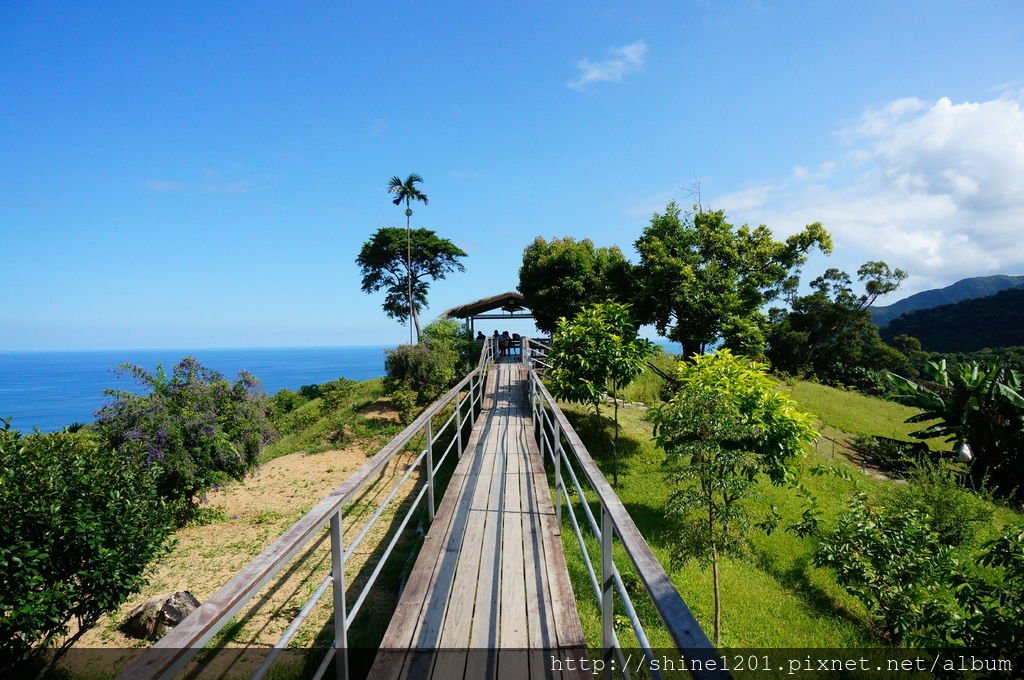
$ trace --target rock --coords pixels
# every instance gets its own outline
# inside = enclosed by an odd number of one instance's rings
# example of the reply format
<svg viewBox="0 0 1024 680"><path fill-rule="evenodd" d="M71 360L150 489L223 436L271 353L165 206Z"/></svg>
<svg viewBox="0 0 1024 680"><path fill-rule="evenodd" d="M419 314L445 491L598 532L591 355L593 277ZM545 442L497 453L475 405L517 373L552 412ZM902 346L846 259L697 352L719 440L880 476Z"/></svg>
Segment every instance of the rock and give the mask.
<svg viewBox="0 0 1024 680"><path fill-rule="evenodd" d="M151 598L134 609L123 624L122 629L126 634L134 638L155 641L179 623L200 606L200 602L188 591L181 591L168 595Z"/></svg>

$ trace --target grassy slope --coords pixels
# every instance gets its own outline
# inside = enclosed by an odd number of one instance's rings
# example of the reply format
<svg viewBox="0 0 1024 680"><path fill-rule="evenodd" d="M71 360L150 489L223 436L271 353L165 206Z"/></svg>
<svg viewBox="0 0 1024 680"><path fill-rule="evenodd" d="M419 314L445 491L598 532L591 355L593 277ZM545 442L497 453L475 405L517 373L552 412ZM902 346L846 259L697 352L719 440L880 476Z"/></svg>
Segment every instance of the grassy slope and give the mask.
<svg viewBox="0 0 1024 680"><path fill-rule="evenodd" d="M866 614L860 603L837 585L830 572L814 567L811 560L815 542L780 529L769 536L752 529L752 550L746 558L727 558L722 566L723 596L723 645L734 647L843 647L881 644L870 631ZM619 495L662 564L669 565L669 546L663 518L663 506L669 492L660 469L664 454L651 443L651 426L643 417L644 409L632 407L619 411L622 425ZM890 402L799 381L790 388L803 409L816 415L829 436L842 442L859 433L903 437L913 428L902 422L913 410ZM834 456L831 441L811 449L802 463L804 483L818 499L826 526L831 526L856 489L878 498L894 483L867 475L845 456L841 443ZM693 562L670 570L671 579L706 630L711 631L713 608L710 572ZM562 533L588 642L597 644L600 638L599 615L572 527L567 523ZM774 487L763 480L749 509L753 523L763 518L772 503L783 516L782 527L799 519L805 503L792 489ZM564 408L604 473L611 480L609 426L602 434L584 409L575 405ZM849 470L850 481L834 475L814 476L805 473L810 466L821 465L841 465ZM996 508L996 523L1019 521L1021 515L1005 508ZM657 625L653 609L642 596L641 617ZM636 388L638 393L656 394L649 376ZM651 638L655 647L668 639L660 629ZM596 543L590 543L591 560L599 559ZM628 566L625 557L615 559L621 570ZM626 624L619 629L619 635L629 640Z"/></svg>

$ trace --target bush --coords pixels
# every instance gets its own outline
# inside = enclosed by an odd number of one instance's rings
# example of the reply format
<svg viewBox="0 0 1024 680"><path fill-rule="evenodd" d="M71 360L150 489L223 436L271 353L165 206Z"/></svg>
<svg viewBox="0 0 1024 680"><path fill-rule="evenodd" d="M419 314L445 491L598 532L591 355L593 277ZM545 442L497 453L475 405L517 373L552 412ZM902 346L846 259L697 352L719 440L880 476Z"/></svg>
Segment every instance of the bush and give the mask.
<svg viewBox="0 0 1024 680"><path fill-rule="evenodd" d="M453 349L443 344L427 342L416 345L401 345L394 349L386 352L385 367L387 375L384 382L385 388L389 393L404 389L415 391L419 403L429 403L441 396L455 382L458 357Z"/></svg>
<svg viewBox="0 0 1024 680"><path fill-rule="evenodd" d="M287 389L281 389L270 398L270 403L272 415L275 423L283 416L294 411L309 400L297 392Z"/></svg>
<svg viewBox="0 0 1024 680"><path fill-rule="evenodd" d="M895 642L907 640L930 644L947 639L949 626L956 618L951 594L945 586L951 565L949 551L931 525L929 516L914 508L874 507L859 493L839 520L835 531L823 539L815 554L815 564L835 569L838 583L863 603L886 637Z"/></svg>
<svg viewBox="0 0 1024 680"><path fill-rule="evenodd" d="M391 394L391 399L392 403L398 411L401 422L405 424L411 423L414 418L416 410L417 394L411 390L405 389L400 389Z"/></svg>
<svg viewBox="0 0 1024 680"><path fill-rule="evenodd" d="M229 478L240 479L256 465L259 451L271 438L273 431L269 419L269 404L264 395L256 391L258 382L249 374L243 372L235 383L229 383L220 374L202 367L194 357L186 357L174 367L170 377L160 368L153 374L138 366L124 365L121 370L133 376L149 393L141 395L126 391L107 390L116 399L96 412L98 429L110 447L131 463L137 462L157 470L157 487L160 494L174 505L182 521L194 507L198 495Z"/></svg>
<svg viewBox="0 0 1024 680"><path fill-rule="evenodd" d="M958 546L972 542L979 525L990 521L993 512L978 495L962 487L955 472L946 464L919 465L909 477L909 483L899 487L892 492L889 501L889 506L901 511L915 510L928 516L930 525L942 543L952 546Z"/></svg>
<svg viewBox="0 0 1024 680"><path fill-rule="evenodd" d="M426 341L436 346L443 346L453 351L458 356L455 368L457 377L469 372L475 365L480 353L480 345L472 340L465 325L450 319L440 319L427 325L423 330L423 336Z"/></svg>
<svg viewBox="0 0 1024 680"><path fill-rule="evenodd" d="M341 408L342 406L352 394L358 383L348 379L340 378L321 385L320 391L321 409L324 414L331 413Z"/></svg>
<svg viewBox="0 0 1024 680"><path fill-rule="evenodd" d="M154 487L156 468L126 463L122 455L100 445L97 436L83 432L22 435L5 427L0 432L0 641L0 670L55 644L75 626L75 632L63 643L65 649L103 615L115 610L144 584L146 564L163 552L165 541L173 527L167 508Z"/></svg>
<svg viewBox="0 0 1024 680"><path fill-rule="evenodd" d="M875 435L858 435L854 441L854 448L860 453L866 456L881 471L902 476L908 476L924 466L934 465L937 461L938 453L934 452L924 442L914 442Z"/></svg>

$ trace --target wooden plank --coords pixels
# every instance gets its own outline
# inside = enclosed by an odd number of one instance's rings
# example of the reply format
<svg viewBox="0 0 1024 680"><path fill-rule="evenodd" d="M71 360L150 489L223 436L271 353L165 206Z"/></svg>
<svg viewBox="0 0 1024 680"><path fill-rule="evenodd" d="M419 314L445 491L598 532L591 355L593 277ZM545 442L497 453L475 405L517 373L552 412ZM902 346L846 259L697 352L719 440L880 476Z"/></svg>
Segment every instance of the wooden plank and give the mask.
<svg viewBox="0 0 1024 680"><path fill-rule="evenodd" d="M510 450L507 456L508 466L505 477L505 496L502 510L503 522L502 541L500 554L502 574L501 600L502 604L499 643L502 648L523 648L527 646L526 614L525 607L526 597L524 569L521 492L519 468L514 466L521 456Z"/></svg>

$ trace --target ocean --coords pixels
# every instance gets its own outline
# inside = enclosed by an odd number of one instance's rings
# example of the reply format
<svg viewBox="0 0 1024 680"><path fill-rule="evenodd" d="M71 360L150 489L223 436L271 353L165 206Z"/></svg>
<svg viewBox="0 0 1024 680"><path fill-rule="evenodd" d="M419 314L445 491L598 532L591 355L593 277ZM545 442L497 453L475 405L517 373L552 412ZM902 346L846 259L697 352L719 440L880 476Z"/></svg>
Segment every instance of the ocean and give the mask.
<svg viewBox="0 0 1024 680"><path fill-rule="evenodd" d="M349 346L345 347L319 348L197 349L0 352L0 418L12 417L11 427L26 433L38 428L43 431L53 431L75 422L92 422L95 411L109 400L103 393L105 388L133 389L137 386L129 376L117 375L118 365L129 362L153 370L161 363L168 370L184 356L193 355L203 365L233 380L239 371L246 370L254 374L265 392L271 394L282 388L296 389L307 384L322 383L341 377L359 381L384 376L384 346Z"/></svg>

